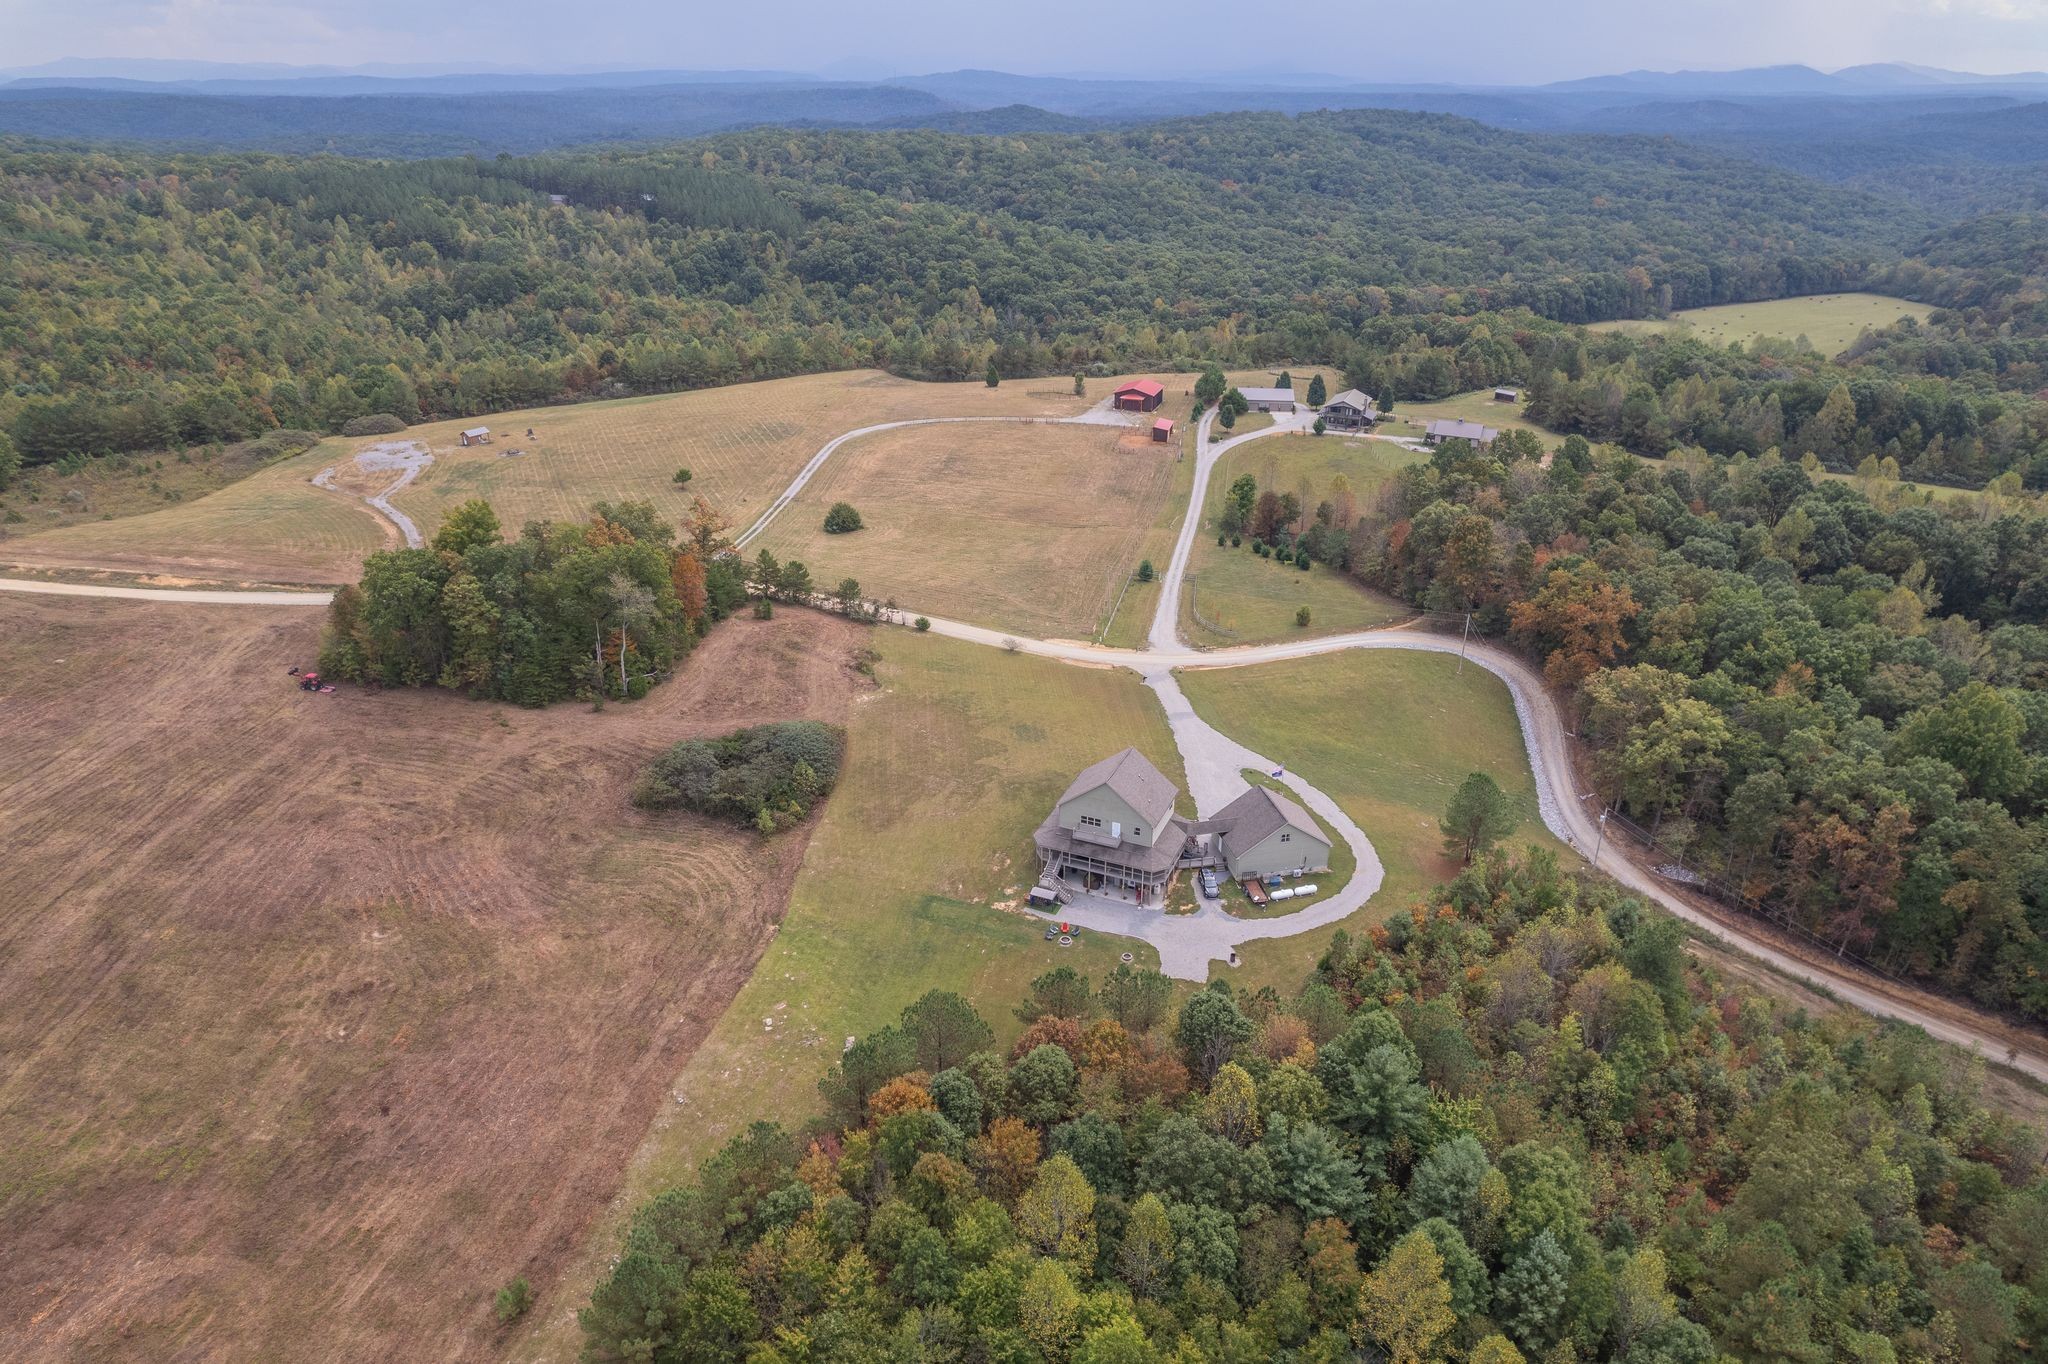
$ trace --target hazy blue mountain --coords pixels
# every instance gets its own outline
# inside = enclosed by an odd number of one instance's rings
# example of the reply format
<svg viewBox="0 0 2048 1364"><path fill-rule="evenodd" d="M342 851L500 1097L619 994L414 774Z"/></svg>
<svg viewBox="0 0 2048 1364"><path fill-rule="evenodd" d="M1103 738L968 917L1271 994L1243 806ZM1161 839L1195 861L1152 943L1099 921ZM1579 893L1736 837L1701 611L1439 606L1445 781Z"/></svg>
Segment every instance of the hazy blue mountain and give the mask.
<svg viewBox="0 0 2048 1364"><path fill-rule="evenodd" d="M761 125L899 125L952 112L954 107L926 92L889 86L726 84L440 95L238 96L171 94L88 88L0 88L0 133L55 139L405 156L534 151L568 145L672 139Z"/></svg>

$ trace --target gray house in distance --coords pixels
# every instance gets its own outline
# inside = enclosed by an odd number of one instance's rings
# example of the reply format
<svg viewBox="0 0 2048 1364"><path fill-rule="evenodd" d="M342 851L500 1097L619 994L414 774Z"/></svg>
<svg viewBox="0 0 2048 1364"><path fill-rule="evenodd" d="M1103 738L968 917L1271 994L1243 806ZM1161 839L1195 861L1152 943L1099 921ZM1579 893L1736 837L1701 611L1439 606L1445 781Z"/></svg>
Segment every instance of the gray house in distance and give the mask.
<svg viewBox="0 0 2048 1364"><path fill-rule="evenodd" d="M1127 748L1088 767L1076 777L1034 835L1045 887L1084 891L1157 906L1177 869L1222 865L1237 880L1326 869L1331 845L1312 818L1285 795L1254 787L1207 821L1188 821L1173 812L1179 789L1135 748Z"/></svg>
<svg viewBox="0 0 2048 1364"><path fill-rule="evenodd" d="M1434 446L1452 439L1465 440L1480 448L1490 445L1499 434L1498 430L1480 423L1461 419L1437 419L1429 422L1425 429L1424 439L1426 444Z"/></svg>
<svg viewBox="0 0 2048 1364"><path fill-rule="evenodd" d="M1292 388L1260 387L1240 387L1239 391L1253 412L1290 413L1295 412L1296 402Z"/></svg>
<svg viewBox="0 0 2048 1364"><path fill-rule="evenodd" d="M1329 427L1339 429L1358 429L1371 426L1379 419L1375 399L1354 388L1339 393L1330 399L1319 412Z"/></svg>

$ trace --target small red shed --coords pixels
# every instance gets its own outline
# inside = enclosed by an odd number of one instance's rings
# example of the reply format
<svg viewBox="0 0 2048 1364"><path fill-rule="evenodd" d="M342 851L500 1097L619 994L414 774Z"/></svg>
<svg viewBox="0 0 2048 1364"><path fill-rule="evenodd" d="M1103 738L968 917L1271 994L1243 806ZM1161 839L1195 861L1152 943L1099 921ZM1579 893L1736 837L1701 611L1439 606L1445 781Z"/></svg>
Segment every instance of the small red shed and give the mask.
<svg viewBox="0 0 2048 1364"><path fill-rule="evenodd" d="M1154 442L1163 443L1170 442L1176 429L1176 424L1173 420L1163 417L1156 420L1152 427L1152 438Z"/></svg>
<svg viewBox="0 0 2048 1364"><path fill-rule="evenodd" d="M1164 395L1163 385L1153 380L1136 380L1120 386L1114 393L1114 406L1120 410L1143 412L1152 411L1161 405Z"/></svg>

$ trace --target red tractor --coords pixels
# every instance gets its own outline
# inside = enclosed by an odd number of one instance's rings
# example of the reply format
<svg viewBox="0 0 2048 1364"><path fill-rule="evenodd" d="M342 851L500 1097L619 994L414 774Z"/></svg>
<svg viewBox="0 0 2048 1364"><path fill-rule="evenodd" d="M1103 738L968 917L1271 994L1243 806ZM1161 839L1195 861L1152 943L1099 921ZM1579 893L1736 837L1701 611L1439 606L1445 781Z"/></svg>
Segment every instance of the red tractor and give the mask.
<svg viewBox="0 0 2048 1364"><path fill-rule="evenodd" d="M299 688L303 691L332 694L335 689L332 685L323 683L319 673L312 671L302 671L295 666L290 670L290 674L298 679Z"/></svg>

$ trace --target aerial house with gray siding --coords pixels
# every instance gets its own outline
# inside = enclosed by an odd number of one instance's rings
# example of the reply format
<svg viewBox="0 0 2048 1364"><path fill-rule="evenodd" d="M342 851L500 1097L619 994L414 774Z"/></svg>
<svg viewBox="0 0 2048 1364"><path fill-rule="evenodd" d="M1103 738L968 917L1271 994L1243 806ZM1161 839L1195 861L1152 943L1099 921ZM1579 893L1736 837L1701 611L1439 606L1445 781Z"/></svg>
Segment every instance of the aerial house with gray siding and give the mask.
<svg viewBox="0 0 2048 1364"><path fill-rule="evenodd" d="M1179 792L1173 783L1132 747L1091 765L1075 778L1033 838L1044 873L1037 899L1093 894L1157 908L1178 869L1222 866L1233 879L1246 880L1327 870L1331 845L1313 818L1286 795L1260 787L1251 788L1209 819L1191 822L1173 812Z"/></svg>
<svg viewBox="0 0 2048 1364"><path fill-rule="evenodd" d="M1490 445L1499 435L1498 429L1477 422L1461 419L1437 419L1429 422L1425 428L1424 439L1425 443L1432 446L1439 445L1448 440L1464 440L1481 449Z"/></svg>
<svg viewBox="0 0 2048 1364"><path fill-rule="evenodd" d="M1340 429L1360 429L1372 426L1379 419L1375 399L1354 388L1338 393L1325 404L1320 413L1328 427Z"/></svg>
<svg viewBox="0 0 2048 1364"><path fill-rule="evenodd" d="M1088 767L1077 776L1033 837L1047 878L1090 891L1103 892L1142 903L1160 897L1188 846L1186 824L1173 812L1178 793L1176 785L1134 748L1127 748Z"/></svg>

